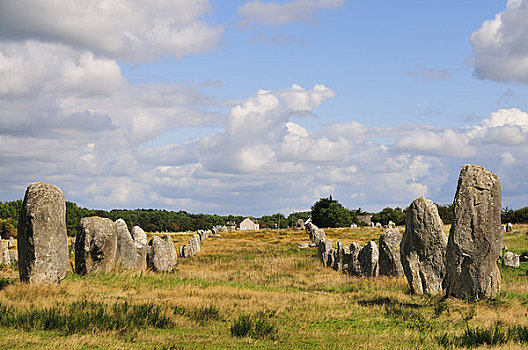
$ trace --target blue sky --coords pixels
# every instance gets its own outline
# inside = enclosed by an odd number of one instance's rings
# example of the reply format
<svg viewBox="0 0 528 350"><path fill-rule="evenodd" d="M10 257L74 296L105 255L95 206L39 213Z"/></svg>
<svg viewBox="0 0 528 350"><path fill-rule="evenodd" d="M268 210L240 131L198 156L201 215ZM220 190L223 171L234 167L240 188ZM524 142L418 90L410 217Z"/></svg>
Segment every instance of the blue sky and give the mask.
<svg viewBox="0 0 528 350"><path fill-rule="evenodd" d="M91 208L159 208L223 214L260 215L308 209L319 197L331 194L347 207L377 211L386 206L405 206L422 194L441 204L452 201L461 164L480 164L502 177L503 205L515 208L527 206L528 100L528 1L403 1L399 2L338 0L234 1L198 0L161 1L97 1L92 3L0 0L0 185L0 200L21 199L28 182L45 181L61 186L69 200Z"/></svg>

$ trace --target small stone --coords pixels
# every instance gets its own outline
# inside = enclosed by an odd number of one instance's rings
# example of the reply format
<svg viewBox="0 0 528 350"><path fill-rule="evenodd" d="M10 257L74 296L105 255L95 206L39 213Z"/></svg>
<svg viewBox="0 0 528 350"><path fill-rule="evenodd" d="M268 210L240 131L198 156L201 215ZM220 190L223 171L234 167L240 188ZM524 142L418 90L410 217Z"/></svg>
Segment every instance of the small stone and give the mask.
<svg viewBox="0 0 528 350"><path fill-rule="evenodd" d="M510 267L515 268L520 266L520 256L512 252L506 252L505 254L504 252L503 258L502 265L506 267Z"/></svg>

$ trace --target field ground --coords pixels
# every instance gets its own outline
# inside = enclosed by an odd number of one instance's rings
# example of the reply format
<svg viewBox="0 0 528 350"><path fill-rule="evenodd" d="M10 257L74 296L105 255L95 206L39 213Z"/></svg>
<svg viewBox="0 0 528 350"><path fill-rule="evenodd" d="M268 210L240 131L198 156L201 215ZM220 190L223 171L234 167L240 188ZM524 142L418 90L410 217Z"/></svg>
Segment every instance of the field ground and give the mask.
<svg viewBox="0 0 528 350"><path fill-rule="evenodd" d="M501 269L503 278L501 295L495 300L468 302L428 295L418 296L411 295L405 278L363 278L353 277L322 267L317 258L315 248L299 249L296 244L307 241L308 236L302 231L281 230L277 231L237 232L223 234L221 238L210 238L203 242L201 252L192 259L179 259L173 272L160 274L147 273L137 276L126 274L103 274L80 277L70 272L59 286L38 286L22 284L17 281L18 272L4 266L0 270L0 349L192 349L213 348L226 349L241 348L282 349L425 348L452 348L469 345L461 340L470 331L498 329L507 332L513 329L528 330L528 263L523 263L519 269ZM326 229L327 237L349 244L353 241L363 244L380 236L382 229L368 228ZM528 250L528 226L516 225L513 232L505 235L504 246L518 253ZM503 348L520 348L528 346L520 340L503 340ZM173 236L176 246L186 243L191 236ZM246 337L232 336L231 329L235 332L251 329Z"/></svg>

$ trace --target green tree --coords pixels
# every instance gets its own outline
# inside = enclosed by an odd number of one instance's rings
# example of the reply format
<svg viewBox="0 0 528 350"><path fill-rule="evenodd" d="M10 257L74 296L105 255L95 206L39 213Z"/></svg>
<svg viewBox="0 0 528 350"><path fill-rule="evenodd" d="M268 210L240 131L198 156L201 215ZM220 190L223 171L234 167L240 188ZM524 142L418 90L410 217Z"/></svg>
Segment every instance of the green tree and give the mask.
<svg viewBox="0 0 528 350"><path fill-rule="evenodd" d="M398 225L405 225L405 220L406 212L401 209L402 208L397 207L393 209L388 206L378 213L373 214L372 218L372 222L378 222L383 225L387 225L391 221Z"/></svg>
<svg viewBox="0 0 528 350"><path fill-rule="evenodd" d="M319 227L347 227L357 220L356 214L342 205L330 195L328 198L320 198L311 208L312 223Z"/></svg>

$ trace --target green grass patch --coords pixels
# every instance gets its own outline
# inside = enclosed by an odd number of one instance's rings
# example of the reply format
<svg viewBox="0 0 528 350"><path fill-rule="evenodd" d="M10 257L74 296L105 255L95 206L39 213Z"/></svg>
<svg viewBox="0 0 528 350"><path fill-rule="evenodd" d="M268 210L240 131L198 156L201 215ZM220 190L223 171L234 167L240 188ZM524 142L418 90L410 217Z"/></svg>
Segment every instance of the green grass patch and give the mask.
<svg viewBox="0 0 528 350"><path fill-rule="evenodd" d="M42 309L20 310L12 306L0 305L0 327L21 329L26 331L37 330L57 330L67 334L82 333L97 330L101 331L118 329L123 330L147 327L162 328L169 328L173 326L172 322L166 315L166 310L152 303L136 304L131 304L127 302L117 303L110 305L99 302L85 301L80 301L65 305L56 305Z"/></svg>
<svg viewBox="0 0 528 350"><path fill-rule="evenodd" d="M278 338L278 328L271 319L274 313L270 314L260 312L253 315L249 314L245 314L238 317L234 322L230 328L231 335L240 338L247 337L255 339L269 339L274 340Z"/></svg>

